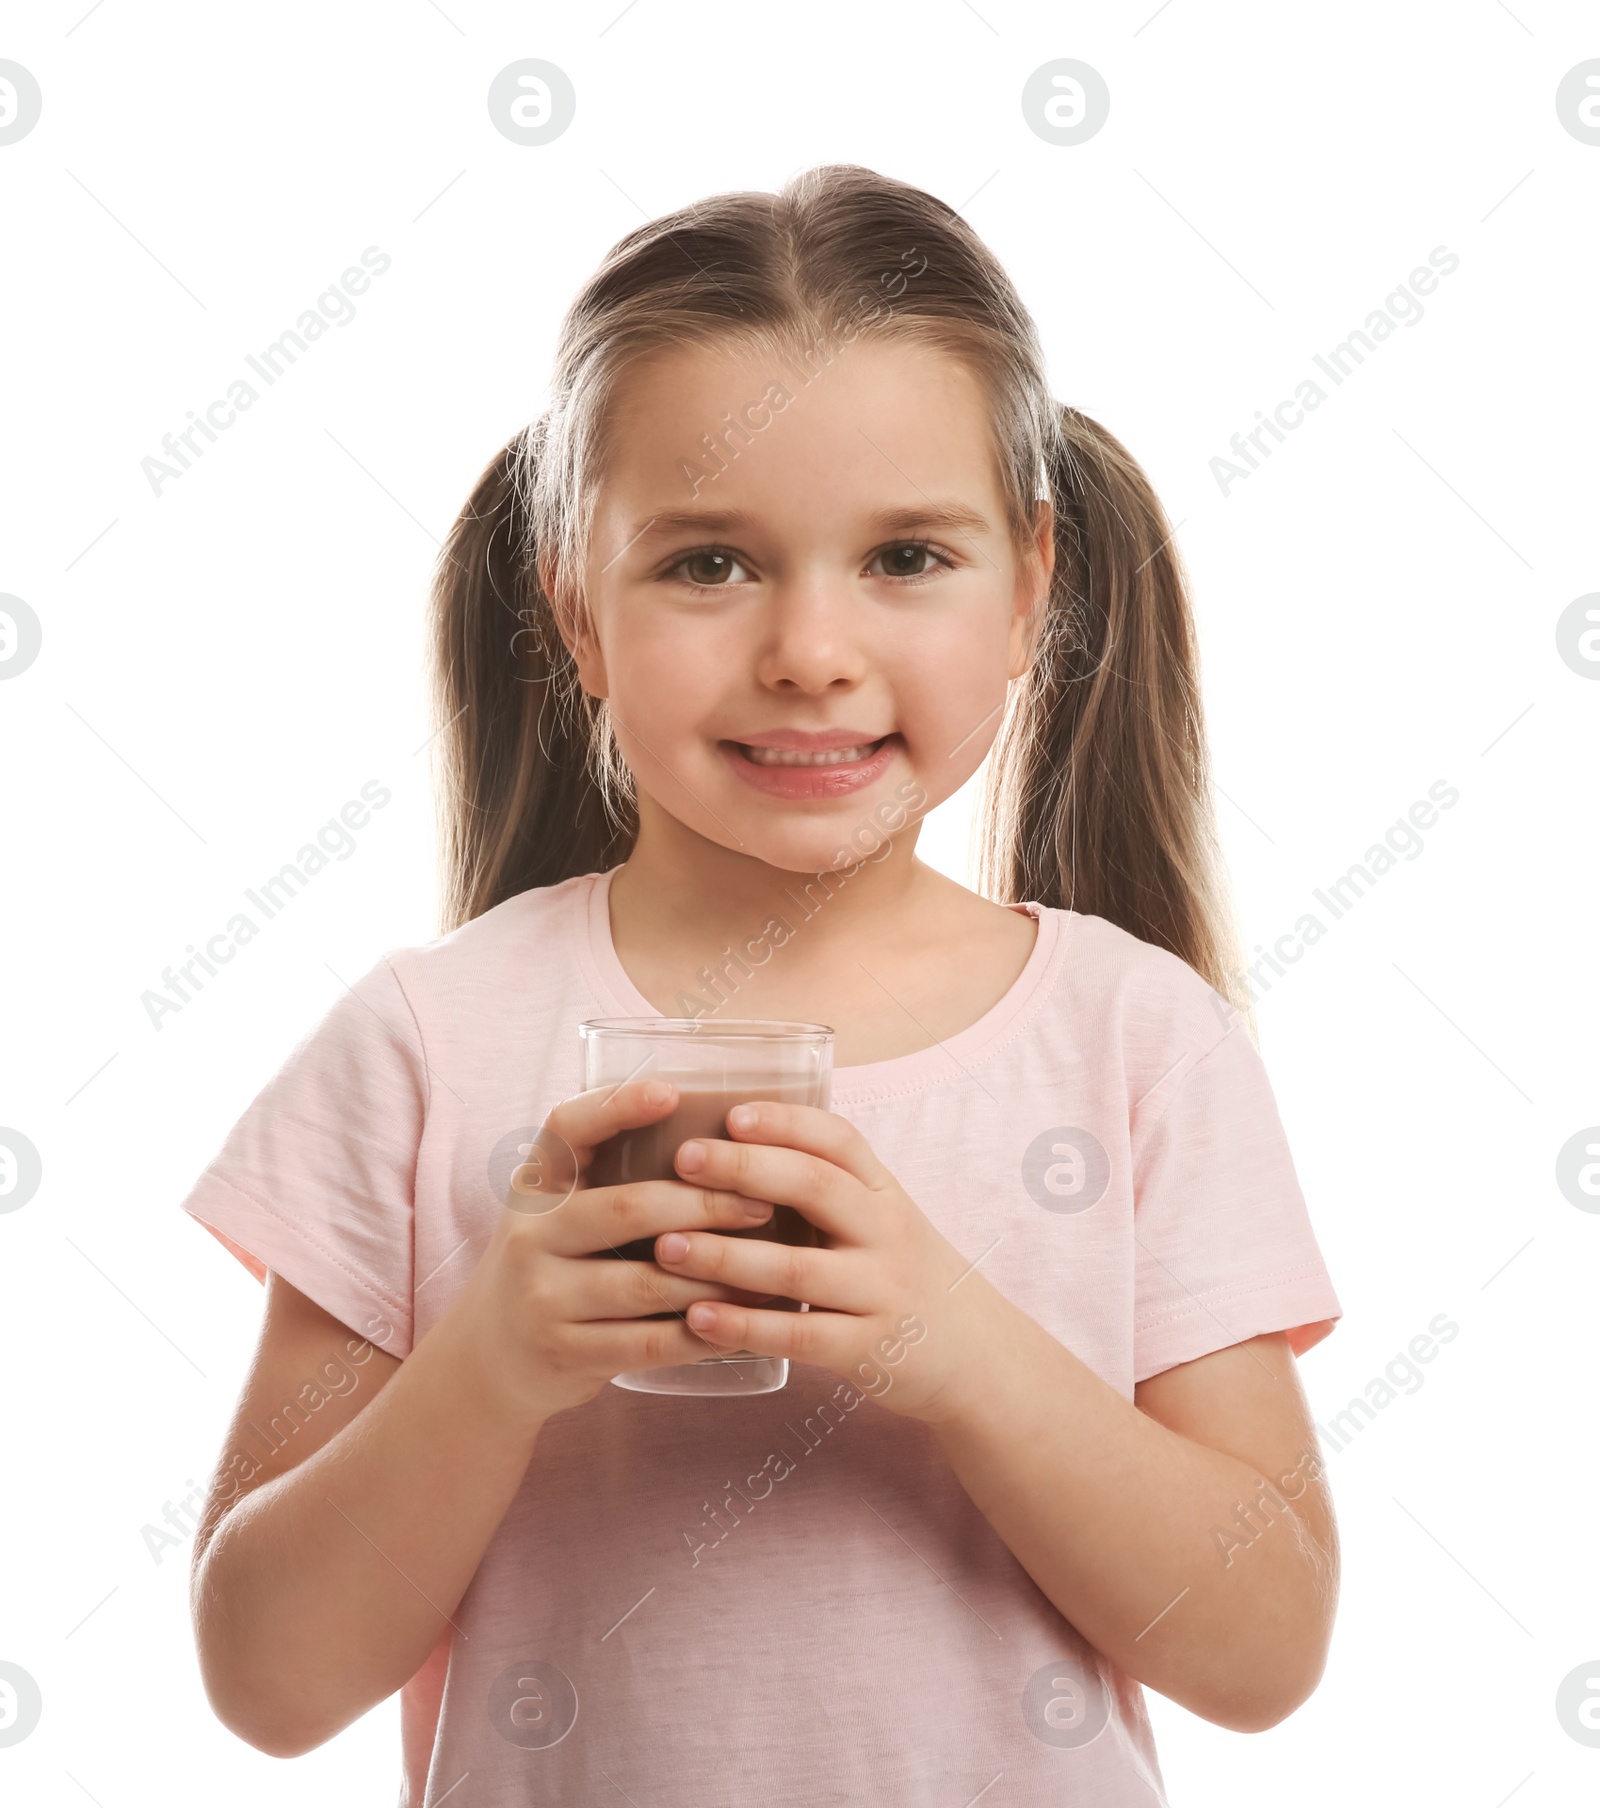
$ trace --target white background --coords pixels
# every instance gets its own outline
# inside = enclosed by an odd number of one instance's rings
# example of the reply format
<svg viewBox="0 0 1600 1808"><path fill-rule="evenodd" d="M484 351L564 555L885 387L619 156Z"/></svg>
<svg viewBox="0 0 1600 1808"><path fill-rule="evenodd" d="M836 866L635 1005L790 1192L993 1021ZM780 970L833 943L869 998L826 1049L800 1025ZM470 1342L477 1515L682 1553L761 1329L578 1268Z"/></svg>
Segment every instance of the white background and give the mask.
<svg viewBox="0 0 1600 1808"><path fill-rule="evenodd" d="M467 0L251 8L14 3L0 45L42 85L40 124L0 153L4 393L0 583L43 620L42 656L0 691L6 870L0 1118L42 1151L39 1194L0 1219L0 1361L7 1415L0 1656L38 1679L44 1719L0 1760L0 1788L16 1803L390 1803L398 1785L398 1714L393 1700L292 1767L252 1751L212 1719L198 1679L185 1602L187 1546L154 1562L140 1530L210 1471L259 1326L261 1290L177 1203L286 1051L379 953L436 931L421 627L434 549L489 455L540 408L559 314L613 241L642 220L724 188L771 188L810 163L860 161L960 205L1005 262L1042 329L1056 393L1101 418L1145 463L1172 516L1196 586L1219 807L1247 947L1272 940L1441 778L1460 800L1258 1005L1263 1052L1345 1318L1302 1370L1324 1423L1443 1312L1460 1335L1330 1463L1347 1565L1338 1633L1317 1695L1278 1729L1243 1738L1149 1697L1173 1804L1428 1799L1466 1808L1593 1802L1600 1759L1557 1723L1557 1684L1600 1654L1593 1538L1593 1314L1600 1222L1557 1189L1556 1151L1600 1117L1595 1050L1596 684L1557 657L1556 617L1600 581L1593 541L1597 147L1562 130L1553 99L1562 74L1600 51L1595 10L1550 0L1285 5L1139 0L1052 9L997 0L770 8L674 0L538 9ZM197 999L154 1031L139 996L374 777L394 801ZM139 467L373 244L393 267L187 474L154 496ZM1208 466L1442 244L1460 269L1252 475L1224 495ZM491 128L484 97L497 70L529 55L558 63L577 87L576 123L551 145L519 148ZM1068 55L1099 69L1113 97L1107 127L1075 148L1043 143L1019 107L1029 73ZM931 821L922 852L965 877L967 794Z"/></svg>

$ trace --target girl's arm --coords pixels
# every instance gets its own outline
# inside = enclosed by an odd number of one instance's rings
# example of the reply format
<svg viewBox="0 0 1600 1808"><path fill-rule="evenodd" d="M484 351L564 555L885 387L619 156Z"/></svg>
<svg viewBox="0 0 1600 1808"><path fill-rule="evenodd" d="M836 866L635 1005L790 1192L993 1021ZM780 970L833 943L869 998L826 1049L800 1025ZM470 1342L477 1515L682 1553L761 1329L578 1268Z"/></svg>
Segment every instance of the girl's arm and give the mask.
<svg viewBox="0 0 1600 1808"><path fill-rule="evenodd" d="M1253 1337L1142 1382L1130 1402L983 1277L931 1224L853 1124L821 1109L760 1101L729 1113L730 1141L687 1141L677 1153L680 1174L799 1209L827 1235L824 1249L683 1234L658 1238L657 1262L673 1272L809 1302L807 1315L718 1302L694 1306L688 1320L714 1343L826 1366L870 1392L889 1410L927 1423L971 1498L1057 1610L1125 1672L1215 1723L1243 1732L1275 1725L1311 1694L1325 1664L1337 1594L1337 1541L1313 1428L1284 1334Z"/></svg>
<svg viewBox="0 0 1600 1808"><path fill-rule="evenodd" d="M453 1613L524 1473L538 1433L490 1390L446 1320L402 1362L353 1336L349 1329L273 1272L261 1339L198 1530L191 1571L192 1609L204 1685L217 1717L246 1742L275 1757L302 1756L401 1686L420 1668ZM324 1398L312 1412L304 1406L310 1381Z"/></svg>
<svg viewBox="0 0 1600 1808"><path fill-rule="evenodd" d="M989 1319L1005 1332L986 1350L981 1380L932 1427L964 1488L1044 1593L1081 1634L1128 1673L1207 1719L1238 1732L1265 1730L1287 1716L1311 1694L1324 1668L1338 1592L1338 1539L1313 1427L1285 1335L1260 1336L1168 1370L1138 1385L1131 1404L1024 1313L999 1309Z"/></svg>
<svg viewBox="0 0 1600 1808"><path fill-rule="evenodd" d="M747 1230L771 1217L771 1205L671 1180L591 1188L577 1184L601 1140L671 1114L678 1094L659 1082L638 1081L568 1099L553 1110L480 1259L451 1306L401 1362L372 1347L274 1273L262 1337L197 1534L190 1589L203 1680L217 1716L243 1739L274 1756L296 1756L314 1748L409 1680L426 1660L457 1607L522 1479L545 1420L591 1399L620 1371L694 1361L709 1348L675 1313L697 1300L733 1298L726 1288L664 1273L649 1263L595 1257L675 1225Z"/></svg>

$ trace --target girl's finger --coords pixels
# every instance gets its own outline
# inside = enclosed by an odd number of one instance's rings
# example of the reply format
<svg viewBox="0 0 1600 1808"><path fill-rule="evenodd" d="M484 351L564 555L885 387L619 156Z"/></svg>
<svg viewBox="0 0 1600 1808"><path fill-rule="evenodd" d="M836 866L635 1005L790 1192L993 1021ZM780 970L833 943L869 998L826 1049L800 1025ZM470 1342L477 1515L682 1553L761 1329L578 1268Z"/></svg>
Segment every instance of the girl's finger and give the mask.
<svg viewBox="0 0 1600 1808"><path fill-rule="evenodd" d="M600 1321L649 1317L657 1314L682 1313L698 1298L732 1299L738 1290L722 1283L666 1271L653 1262L596 1260L578 1257L564 1273L563 1315L570 1321Z"/></svg>
<svg viewBox="0 0 1600 1808"><path fill-rule="evenodd" d="M801 1314L720 1302L697 1302L688 1309L688 1328L718 1350L745 1350L845 1372L851 1362L850 1352L861 1334L861 1321L852 1315L816 1310Z"/></svg>
<svg viewBox="0 0 1600 1808"><path fill-rule="evenodd" d="M596 1145L625 1129L637 1128L657 1121L667 1115L677 1102L676 1088L669 1082L642 1076L619 1085L597 1087L573 1096L554 1107L546 1119L546 1129L562 1139L586 1161Z"/></svg>
<svg viewBox="0 0 1600 1808"><path fill-rule="evenodd" d="M616 1087L595 1089L559 1103L550 1112L530 1143L520 1146L521 1159L511 1173L508 1191L500 1202L509 1209L528 1216L543 1216L565 1204L578 1189L598 1145L624 1129L637 1128L657 1121L676 1107L677 1091L669 1082L638 1080Z"/></svg>
<svg viewBox="0 0 1600 1808"><path fill-rule="evenodd" d="M796 1208L816 1227L841 1243L858 1244L873 1242L879 1218L878 1206L888 1202L828 1158L777 1144L704 1138L680 1144L675 1156L677 1170L688 1182Z"/></svg>
<svg viewBox="0 0 1600 1808"><path fill-rule="evenodd" d="M716 1346L681 1320L658 1321L638 1320L613 1322L597 1321L571 1325L566 1337L579 1362L592 1373L608 1367L612 1373L695 1363L710 1358L723 1357L739 1345ZM730 1361L730 1372L737 1376L738 1364ZM788 1314L797 1318L809 1315Z"/></svg>
<svg viewBox="0 0 1600 1808"><path fill-rule="evenodd" d="M542 1231L542 1242L551 1252L573 1256L622 1252L629 1244L675 1228L746 1230L762 1227L771 1217L771 1206L728 1189L671 1180L635 1180L617 1186L578 1190L569 1196Z"/></svg>
<svg viewBox="0 0 1600 1808"><path fill-rule="evenodd" d="M755 1101L732 1108L726 1115L727 1128L736 1142L779 1144L817 1157L841 1169L870 1189L877 1190L893 1184L893 1178L860 1130L837 1114L815 1107L774 1102Z"/></svg>
<svg viewBox="0 0 1600 1808"><path fill-rule="evenodd" d="M698 1284L756 1294L763 1298L782 1297L841 1312L864 1314L873 1311L872 1280L848 1251L784 1245L755 1236L734 1238L674 1230L656 1238L656 1263L667 1274L692 1277Z"/></svg>

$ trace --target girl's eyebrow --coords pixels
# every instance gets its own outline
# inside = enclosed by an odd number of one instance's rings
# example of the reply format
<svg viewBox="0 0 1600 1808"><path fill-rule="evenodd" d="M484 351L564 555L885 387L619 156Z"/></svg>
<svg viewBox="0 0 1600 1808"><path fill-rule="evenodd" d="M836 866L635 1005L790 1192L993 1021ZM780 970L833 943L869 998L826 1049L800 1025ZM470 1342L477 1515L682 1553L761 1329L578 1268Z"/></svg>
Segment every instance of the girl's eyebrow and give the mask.
<svg viewBox="0 0 1600 1808"><path fill-rule="evenodd" d="M914 531L923 528L983 531L991 527L987 516L957 501L929 502L922 505L881 510L866 519L867 532L877 534ZM747 530L757 525L756 518L744 511L664 511L647 518L637 526L628 544L687 531L711 534L728 534Z"/></svg>

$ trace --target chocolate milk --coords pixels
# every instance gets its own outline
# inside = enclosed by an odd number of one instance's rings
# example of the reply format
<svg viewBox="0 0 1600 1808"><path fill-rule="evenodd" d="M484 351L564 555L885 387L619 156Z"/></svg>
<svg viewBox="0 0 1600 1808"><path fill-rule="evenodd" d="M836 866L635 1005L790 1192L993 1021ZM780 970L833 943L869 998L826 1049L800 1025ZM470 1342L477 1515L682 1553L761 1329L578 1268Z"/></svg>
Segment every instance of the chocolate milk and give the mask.
<svg viewBox="0 0 1600 1808"><path fill-rule="evenodd" d="M725 1121L727 1111L737 1104L759 1100L827 1107L825 1077L790 1074L763 1075L751 1072L731 1076L728 1084L704 1085L699 1074L679 1079L663 1074L678 1088L679 1102L671 1114L652 1124L626 1130L596 1146L585 1183L589 1187L611 1186L642 1179L685 1179L675 1171L674 1160L679 1144L692 1138L730 1140ZM747 1229L718 1228L714 1234L758 1238L796 1246L817 1246L817 1229L794 1208L776 1203L771 1220ZM646 1236L596 1254L654 1262L655 1236ZM763 1302L766 1309L798 1310L798 1302L777 1296ZM682 1313L662 1313L654 1317L681 1317Z"/></svg>

